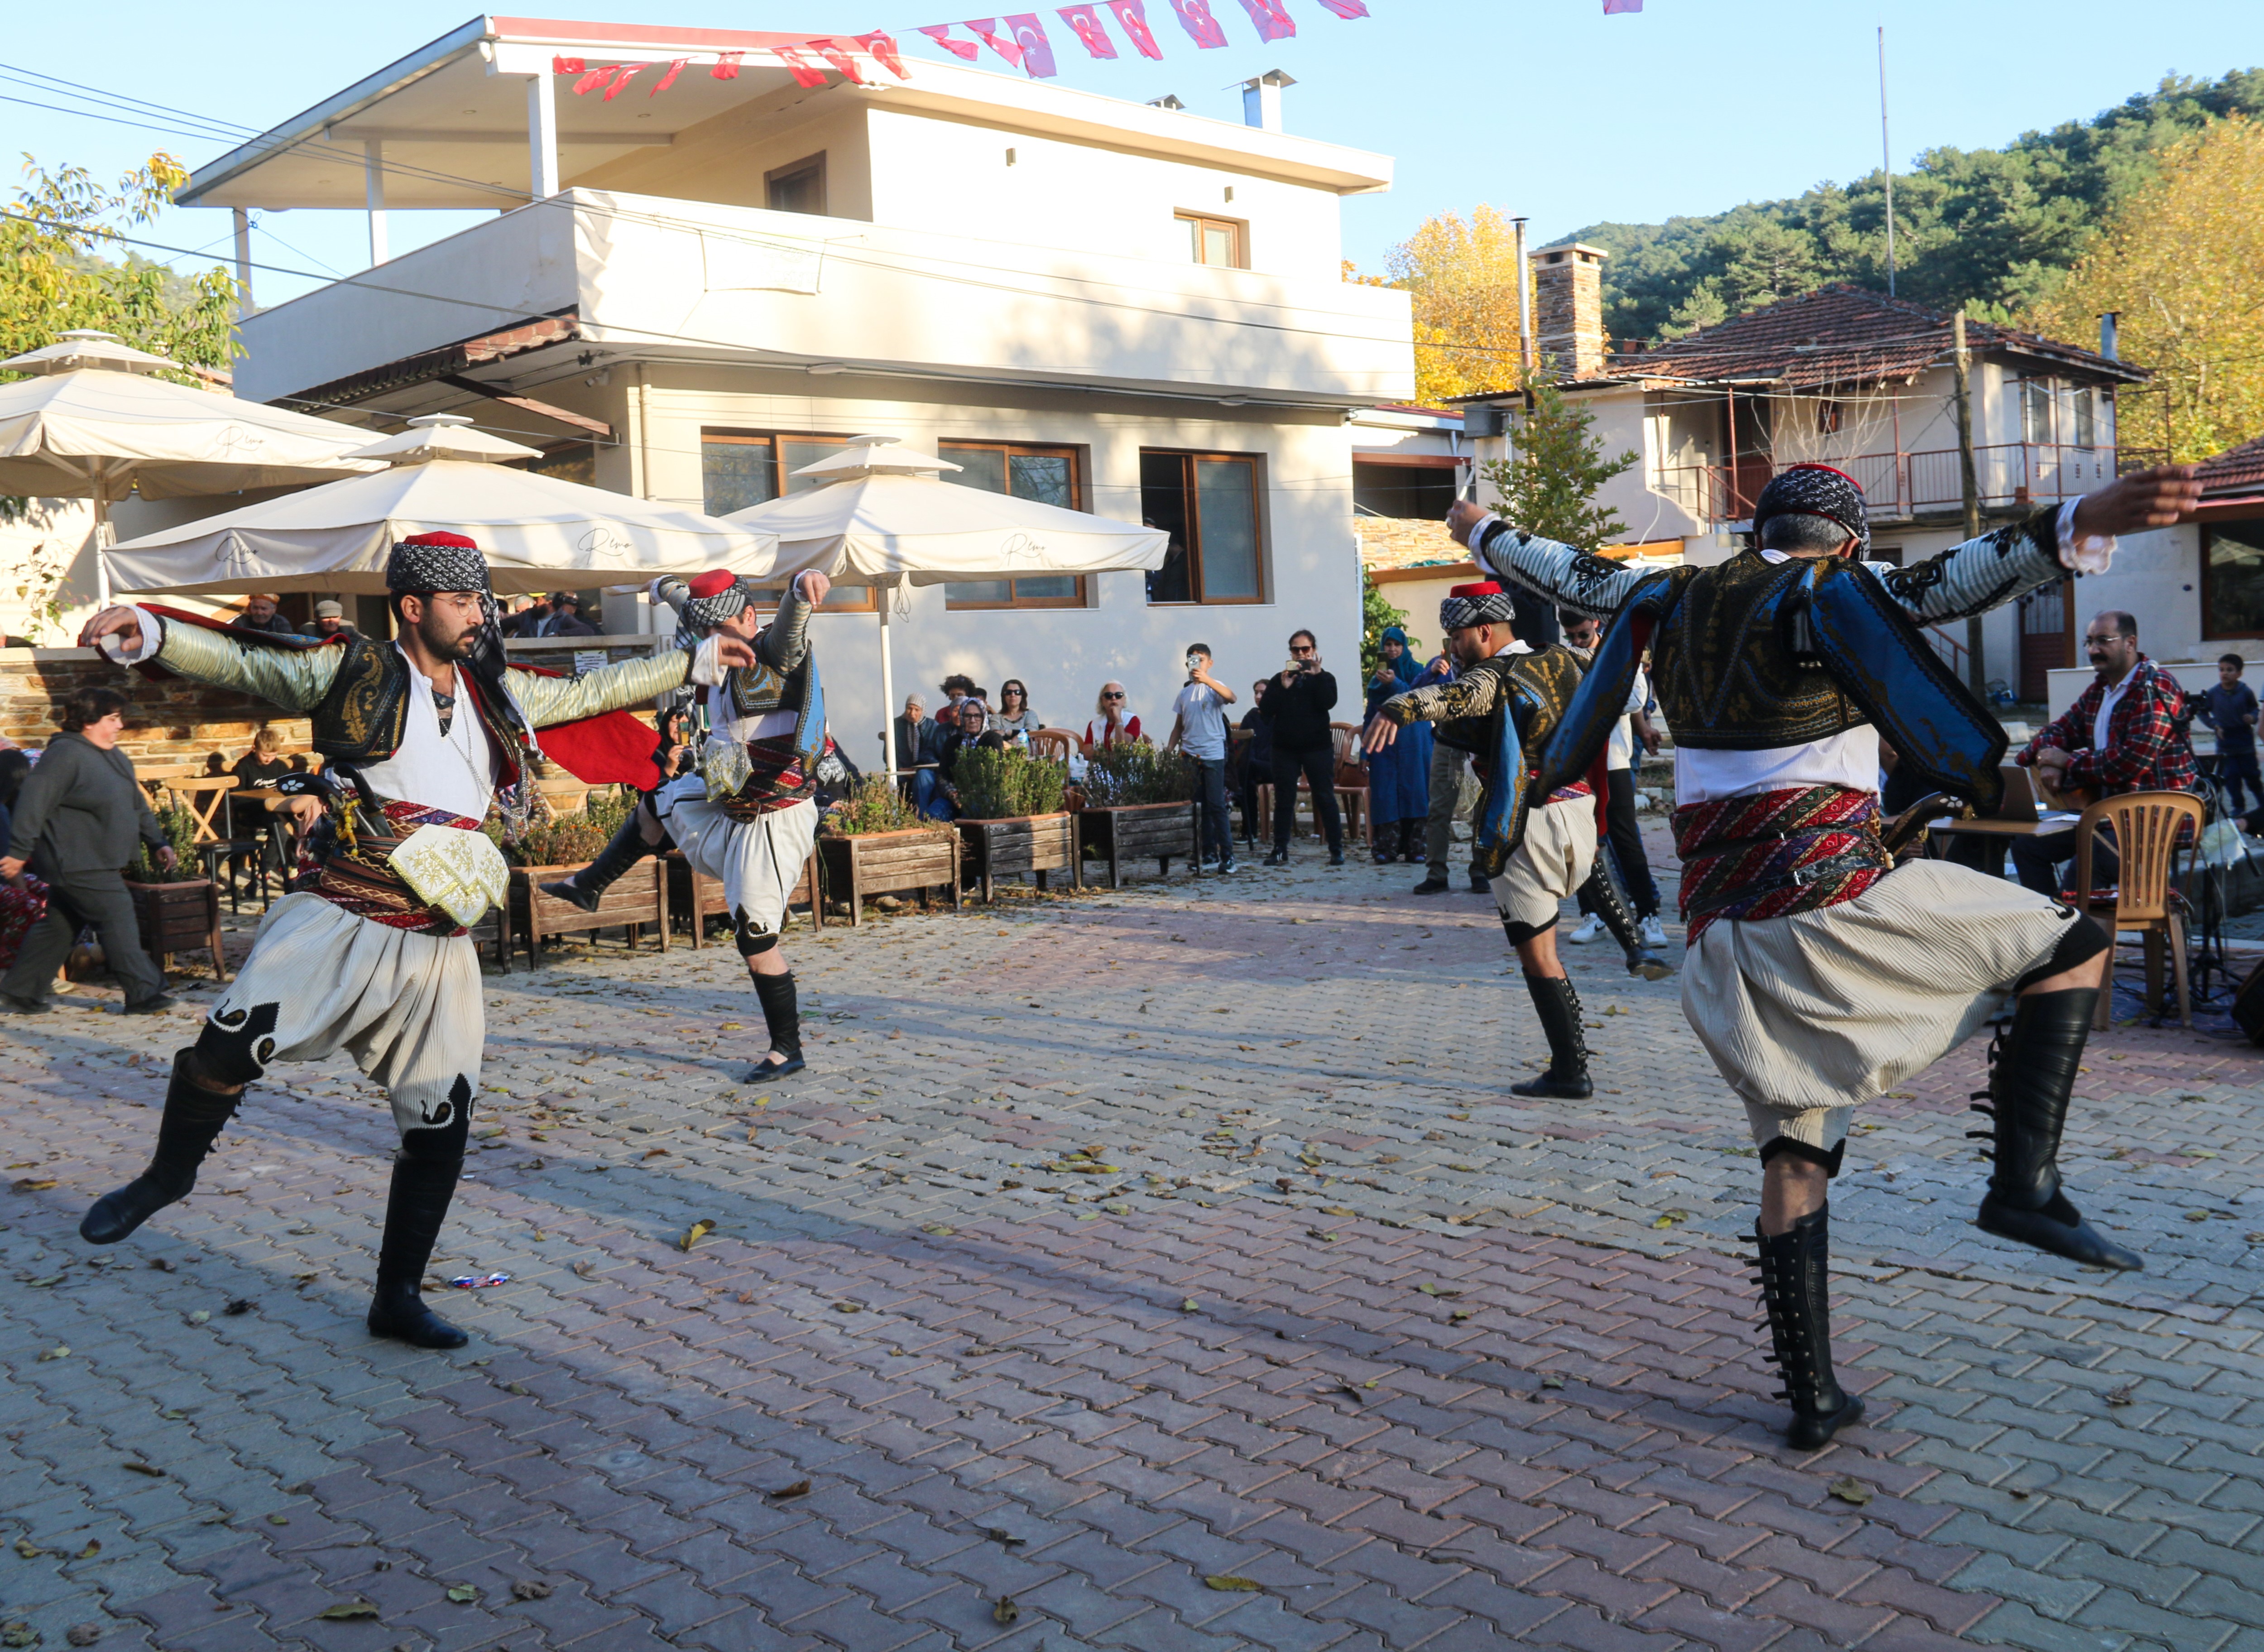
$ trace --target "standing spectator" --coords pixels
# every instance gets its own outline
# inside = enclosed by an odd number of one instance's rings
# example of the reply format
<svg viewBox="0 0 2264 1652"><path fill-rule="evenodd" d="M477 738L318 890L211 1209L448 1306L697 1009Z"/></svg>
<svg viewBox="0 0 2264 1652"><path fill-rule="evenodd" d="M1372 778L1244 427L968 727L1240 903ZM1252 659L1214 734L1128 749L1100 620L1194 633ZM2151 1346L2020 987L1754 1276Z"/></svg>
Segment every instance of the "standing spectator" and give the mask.
<svg viewBox="0 0 2264 1652"><path fill-rule="evenodd" d="M47 914L27 935L14 966L0 982L0 1009L18 1015L47 1012L54 978L82 928L96 928L112 972L124 985L126 1014L154 1014L172 1007L161 972L143 948L134 908L121 876L138 839L152 846L160 868L172 871L177 858L124 753L115 749L125 727L125 697L112 688L90 688L76 691L67 702L59 732L25 782L13 813L4 855L0 855L0 880L14 884L27 867L49 884Z"/></svg>
<svg viewBox="0 0 2264 1652"><path fill-rule="evenodd" d="M1655 753L1660 742L1647 717L1651 697L1647 673L1637 667L1622 711L1607 739L1606 819L1613 862L1638 921L1639 935L1645 944L1663 948L1667 942L1658 918L1658 896L1636 817L1632 768L1634 745L1639 738L1648 751ZM1560 615L1564 645L1588 666L1600 640L1600 624L1594 617L1568 608ZM1584 884L1580 896L1585 921L1565 938L1568 942L1585 945L1603 932L1604 923Z"/></svg>
<svg viewBox="0 0 2264 1652"><path fill-rule="evenodd" d="M0 851L4 851L11 836L12 816L24 784L33 767L30 757L21 749L11 745L0 749Z"/></svg>
<svg viewBox="0 0 2264 1652"><path fill-rule="evenodd" d="M2087 656L2097 674L2069 710L2035 735L2014 761L2036 768L2051 792L2105 796L2143 790L2193 790L2197 771L2188 739L2179 724L2184 696L2176 679L2139 650L2135 617L2125 611L2101 611L2089 624L2085 640ZM2072 826L2012 839L2011 855L2020 882L2028 890L2057 899L2064 887L2059 867L2076 856L2075 829ZM2093 854L2093 884L2103 886L2115 881L2120 868L2107 830L2101 830Z"/></svg>
<svg viewBox="0 0 2264 1652"><path fill-rule="evenodd" d="M1183 750L1197 766L1198 795L1202 812L1202 842L1198 845L1200 869L1231 873L1237 870L1226 792L1228 740L1224 707L1236 702L1235 693L1211 675L1212 651L1207 644L1194 644L1187 649L1185 663L1189 677L1174 702L1175 721L1165 749Z"/></svg>
<svg viewBox="0 0 2264 1652"><path fill-rule="evenodd" d="M572 592L554 593L551 598L552 613L540 633L543 636L573 637L598 635L598 629L581 617L578 594Z"/></svg>
<svg viewBox="0 0 2264 1652"><path fill-rule="evenodd" d="M1412 864L1419 859L1418 838L1429 811L1428 776L1433 749L1428 724L1411 724L1389 747L1363 756L1369 777L1369 803L1373 860L1379 865L1390 863L1396 855ZM1397 625L1385 628L1380 637L1378 668L1368 685L1363 721L1372 718L1382 703L1412 687L1419 675L1404 630Z"/></svg>
<svg viewBox="0 0 2264 1652"><path fill-rule="evenodd" d="M1087 758L1101 746L1122 743L1137 743L1143 739L1140 719L1128 711L1128 695L1122 683L1111 681L1103 684L1097 699L1095 721L1088 723L1081 746Z"/></svg>
<svg viewBox="0 0 2264 1652"><path fill-rule="evenodd" d="M1021 738L1045 726L1030 709L1026 685L1020 680L1009 678L1002 685L999 691L999 707L990 714L989 729L1011 740Z"/></svg>
<svg viewBox="0 0 2264 1652"><path fill-rule="evenodd" d="M1258 704L1266 687L1265 679L1252 683L1252 702L1237 726L1248 734L1241 743L1240 804L1243 817L1243 834L1245 844L1254 851L1258 840L1259 786L1271 778L1273 756L1272 729Z"/></svg>
<svg viewBox="0 0 2264 1652"><path fill-rule="evenodd" d="M1453 841L1453 826L1456 817L1469 818L1480 793L1470 767L1470 753L1434 736L1427 787L1427 807L1425 830L1426 876L1412 891L1418 896L1445 892L1450 886L1448 861ZM1453 682L1457 673L1451 654L1443 651L1431 661L1412 686L1418 689ZM1472 893L1491 893L1491 885L1476 868L1474 846L1469 887Z"/></svg>
<svg viewBox="0 0 2264 1652"><path fill-rule="evenodd" d="M246 597L244 613L235 622L239 628L284 635L297 635L297 627L278 612L279 596L272 593L253 593Z"/></svg>
<svg viewBox="0 0 2264 1652"><path fill-rule="evenodd" d="M1286 864L1295 824L1298 779L1303 774L1310 788L1315 814L1325 832L1332 867L1344 865L1342 820L1334 797L1335 753L1329 714L1336 704L1338 691L1332 674L1324 669L1313 633L1301 629L1289 637L1290 660L1266 688L1259 706L1271 725L1274 747L1272 776L1274 788L1274 848L1266 864Z"/></svg>
<svg viewBox="0 0 2264 1652"><path fill-rule="evenodd" d="M2264 776L2260 776L2256 732L2259 721L2259 698L2242 680L2246 663L2240 655L2227 653L2217 661L2218 682L2205 694L2200 718L2217 734L2217 757L2215 776L2224 793L2227 811L2239 813L2245 792L2253 792L2260 805L2264 805Z"/></svg>
<svg viewBox="0 0 2264 1652"><path fill-rule="evenodd" d="M301 630L301 635L325 640L341 633L352 633L355 628L345 620L342 604L334 600L326 599L315 603L313 622Z"/></svg>

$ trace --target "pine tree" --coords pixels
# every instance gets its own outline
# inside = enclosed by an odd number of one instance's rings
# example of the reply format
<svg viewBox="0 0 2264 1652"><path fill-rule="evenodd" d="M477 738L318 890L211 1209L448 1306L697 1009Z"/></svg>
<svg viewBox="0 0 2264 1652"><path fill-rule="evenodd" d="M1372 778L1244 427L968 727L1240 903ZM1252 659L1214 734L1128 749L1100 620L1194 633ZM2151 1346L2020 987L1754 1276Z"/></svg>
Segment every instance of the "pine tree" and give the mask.
<svg viewBox="0 0 2264 1652"><path fill-rule="evenodd" d="M1535 378L1529 386L1532 404L1513 426L1510 458L1486 463L1481 472L1500 497L1497 510L1505 520L1527 531L1590 552L1625 532L1626 525L1615 511L1595 501L1603 484L1636 465L1639 455L1631 450L1607 459L1602 440L1592 433L1593 411L1567 403L1556 386L1544 378Z"/></svg>

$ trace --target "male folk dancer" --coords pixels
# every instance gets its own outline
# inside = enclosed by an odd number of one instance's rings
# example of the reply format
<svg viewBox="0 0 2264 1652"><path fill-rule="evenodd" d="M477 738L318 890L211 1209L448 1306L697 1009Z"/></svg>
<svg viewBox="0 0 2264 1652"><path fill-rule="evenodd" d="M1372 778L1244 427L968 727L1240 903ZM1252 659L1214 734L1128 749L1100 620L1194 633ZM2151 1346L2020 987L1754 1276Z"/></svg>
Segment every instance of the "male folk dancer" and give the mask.
<svg viewBox="0 0 2264 1652"><path fill-rule="evenodd" d="M721 880L771 1040L769 1052L744 1081L764 1083L803 1070L795 979L778 948L788 900L810 852L816 826L818 769L830 750L817 665L806 637L809 615L831 588L827 576L811 570L797 577L769 627L758 627L746 592L730 572L715 570L694 579L656 581L652 593L680 614L679 640L720 635L751 645L756 664L732 671L706 695L707 738L700 752L699 771L664 784L643 800L596 861L570 879L544 885L545 891L594 911L603 891L646 854L661 852L672 842L703 875Z"/></svg>
<svg viewBox="0 0 2264 1652"><path fill-rule="evenodd" d="M1675 828L1689 942L1682 983L1685 1015L1745 1108L1765 1169L1756 1240L1772 1341L1793 1413L1788 1443L1812 1450L1863 1412L1834 1380L1829 1346L1827 1183L1840 1166L1852 1110L1931 1064L1994 1015L2006 993L2017 997L1976 1110L1991 1115L1993 1168L1977 1221L1985 1231L2092 1265L2137 1270L2142 1259L2090 1227L2064 1192L2055 1158L2111 941L2086 915L2016 884L1936 859L1897 865L1875 797L1881 731L1934 790L1994 806L2006 737L1919 635L1915 626L1977 615L2069 574L2103 571L2116 534L2174 522L2199 499L2191 467L2148 470L1905 568L1861 561L1869 533L1861 490L1832 468L1799 464L1777 474L1756 502L1752 545L1720 565L1642 573L1514 530L1468 503L1455 506L1448 525L1492 570L1585 612L1616 616L1535 784L1579 772L1607 738L1644 646L1677 750Z"/></svg>
<svg viewBox="0 0 2264 1652"><path fill-rule="evenodd" d="M655 783L653 731L617 708L651 699L686 680L720 681L725 666L752 661L744 644L721 637L698 651L615 664L570 680L506 666L485 557L468 537L428 533L395 544L385 569L398 641L343 633L320 641L243 631L168 609L117 607L95 616L81 637L120 661L258 695L309 717L326 769L314 789L323 810L301 862L313 870L269 912L236 980L217 1001L196 1044L177 1053L152 1161L145 1173L91 1206L79 1229L91 1243L113 1244L194 1187L197 1170L244 1090L273 1060L319 1060L343 1048L389 1095L400 1134L368 1324L371 1332L433 1350L461 1346L468 1338L422 1302L418 1287L460 1175L483 1045L483 996L475 947L466 932L508 888L502 856L479 829L493 799L523 819L527 763L543 755L592 782Z"/></svg>
<svg viewBox="0 0 2264 1652"><path fill-rule="evenodd" d="M1594 808L1586 781L1575 779L1542 792L1528 790L1532 764L1556 729L1580 678L1579 662L1559 644L1535 650L1513 635L1513 597L1498 584L1487 582L1455 586L1440 607L1440 625L1459 669L1455 680L1404 692L1382 702L1365 738L1370 752L1391 746L1399 728L1416 721L1435 722L1438 740L1470 753L1484 788L1472 863L1486 875L1550 1048L1551 1064L1542 1076L1510 1087L1517 1095L1583 1099L1592 1094L1578 998L1556 954L1555 931L1560 902L1589 879L1598 852Z"/></svg>

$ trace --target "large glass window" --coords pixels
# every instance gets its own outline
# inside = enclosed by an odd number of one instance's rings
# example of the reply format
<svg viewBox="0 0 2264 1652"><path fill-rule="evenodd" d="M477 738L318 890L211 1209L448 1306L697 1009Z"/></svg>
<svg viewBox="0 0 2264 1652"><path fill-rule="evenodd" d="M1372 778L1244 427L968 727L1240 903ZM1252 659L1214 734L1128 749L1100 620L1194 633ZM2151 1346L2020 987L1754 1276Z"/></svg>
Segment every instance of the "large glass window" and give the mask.
<svg viewBox="0 0 2264 1652"><path fill-rule="evenodd" d="M2203 527L2202 636L2207 639L2264 637L2264 518L2208 524Z"/></svg>
<svg viewBox="0 0 2264 1652"><path fill-rule="evenodd" d="M1258 602L1263 600L1256 459L1252 456L1143 450L1141 472L1143 519L1171 535L1165 564L1146 576L1150 604Z"/></svg>
<svg viewBox="0 0 2264 1652"><path fill-rule="evenodd" d="M1201 265L1227 267L1244 267L1242 226L1234 221L1183 213L1175 215L1188 231L1192 262Z"/></svg>
<svg viewBox="0 0 2264 1652"><path fill-rule="evenodd" d="M936 452L961 469L943 473L946 482L1074 510L1084 509L1077 448L954 440L939 443ZM951 582L945 586L947 608L1057 608L1085 606L1085 581L1077 575L1016 576L995 580Z"/></svg>
<svg viewBox="0 0 2264 1652"><path fill-rule="evenodd" d="M2052 386L2049 380L2028 379L2021 382L2021 400L2023 441L2035 444L2047 444L2054 441L2053 401Z"/></svg>
<svg viewBox="0 0 2264 1652"><path fill-rule="evenodd" d="M2095 396L2092 387L2081 386L2073 390L2073 444L2079 448L2091 449L2096 446L2096 432Z"/></svg>
<svg viewBox="0 0 2264 1652"><path fill-rule="evenodd" d="M711 516L724 516L822 484L822 479L795 476L794 471L828 455L845 443L842 437L706 431L700 433L704 509ZM873 611L870 588L835 586L822 607L826 611Z"/></svg>

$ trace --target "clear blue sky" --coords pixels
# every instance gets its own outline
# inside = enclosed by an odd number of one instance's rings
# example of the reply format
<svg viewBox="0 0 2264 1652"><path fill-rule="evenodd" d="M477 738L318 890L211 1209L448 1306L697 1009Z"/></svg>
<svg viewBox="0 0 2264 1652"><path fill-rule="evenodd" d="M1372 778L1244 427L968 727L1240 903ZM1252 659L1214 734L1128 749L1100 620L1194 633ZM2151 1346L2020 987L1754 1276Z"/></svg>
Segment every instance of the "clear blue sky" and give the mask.
<svg viewBox="0 0 2264 1652"><path fill-rule="evenodd" d="M1214 0L1232 44L1199 52L1172 21L1165 0L1149 0L1165 61L1089 62L1064 26L1050 27L1064 84L1140 101L1173 91L1199 113L1238 119L1238 80L1275 66L1297 77L1284 100L1290 130L1395 156L1399 180L1390 194L1346 202L1346 252L1370 270L1428 214L1486 203L1529 216L1543 238L1600 220L1645 221L1788 194L1876 168L1880 152L1874 28L1887 25L1893 149L1898 169L1931 146L1993 147L2026 130L2089 115L2175 73L2204 77L2264 63L2264 6L2253 0L2139 4L2097 0L1650 0L1643 15L1603 17L1600 0L1370 0L1370 18L1340 22L1314 0L1286 0L1299 35L1261 47L1236 0ZM264 128L468 19L461 0L395 0L385 6L318 6L240 0L212 11L127 0L89 5L18 4L0 50L0 62ZM558 0L527 11L690 25L844 32L890 27L916 55L940 56L911 26L958 17L897 0L800 0L792 4L672 0L664 5ZM0 150L114 174L159 146L197 166L223 146L0 101ZM276 215L254 255L275 264L360 268L366 244L359 214L301 212ZM227 215L211 210L171 213L155 237L226 255ZM396 252L463 222L458 215L393 214ZM259 298L272 303L304 284L261 276Z"/></svg>

